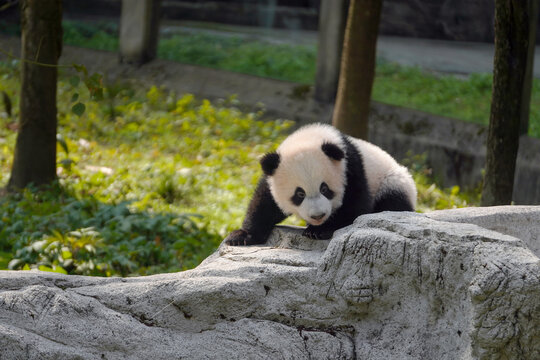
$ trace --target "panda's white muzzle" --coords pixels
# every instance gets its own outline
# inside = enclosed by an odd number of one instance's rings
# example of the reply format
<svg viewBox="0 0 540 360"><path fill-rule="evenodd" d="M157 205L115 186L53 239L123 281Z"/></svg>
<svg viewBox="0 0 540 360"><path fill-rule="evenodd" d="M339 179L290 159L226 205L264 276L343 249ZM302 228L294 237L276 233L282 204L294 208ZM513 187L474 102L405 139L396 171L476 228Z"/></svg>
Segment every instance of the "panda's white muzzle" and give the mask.
<svg viewBox="0 0 540 360"><path fill-rule="evenodd" d="M330 215L332 210L332 204L329 199L328 199L322 195L316 195L318 196L309 197L305 198L301 205L299 206L298 211L300 217L304 219L308 223L312 225L316 226L320 225L326 221Z"/></svg>

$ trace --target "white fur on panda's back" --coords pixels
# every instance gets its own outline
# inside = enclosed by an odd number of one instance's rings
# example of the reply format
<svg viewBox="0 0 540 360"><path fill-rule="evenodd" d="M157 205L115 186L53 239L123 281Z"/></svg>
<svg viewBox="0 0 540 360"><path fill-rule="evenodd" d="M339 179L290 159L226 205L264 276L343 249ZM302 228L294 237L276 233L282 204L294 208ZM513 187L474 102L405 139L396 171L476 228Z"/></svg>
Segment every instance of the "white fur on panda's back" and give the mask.
<svg viewBox="0 0 540 360"><path fill-rule="evenodd" d="M363 140L350 137L353 143L361 154L369 190L372 198L375 202L381 195L393 190L398 190L403 191L415 208L416 205L417 191L414 181L406 168L398 164L392 156L382 149L377 146Z"/></svg>

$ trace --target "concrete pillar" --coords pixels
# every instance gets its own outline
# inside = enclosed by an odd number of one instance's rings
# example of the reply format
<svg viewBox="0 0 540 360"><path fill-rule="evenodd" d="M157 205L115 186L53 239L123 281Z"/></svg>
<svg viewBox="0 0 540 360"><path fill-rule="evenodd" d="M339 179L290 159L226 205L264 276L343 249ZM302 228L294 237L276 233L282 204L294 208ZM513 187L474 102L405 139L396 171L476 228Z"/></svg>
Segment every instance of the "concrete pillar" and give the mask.
<svg viewBox="0 0 540 360"><path fill-rule="evenodd" d="M539 7L539 0L528 0L529 12L529 40L527 57L527 61L524 80L521 104L520 135L526 135L528 132L530 112L530 106L532 86L533 76L534 58L537 26Z"/></svg>
<svg viewBox="0 0 540 360"><path fill-rule="evenodd" d="M274 26L276 9L277 5L277 0L267 0L263 1L259 1L257 7L258 25L264 28L273 28Z"/></svg>
<svg viewBox="0 0 540 360"><path fill-rule="evenodd" d="M139 65L149 61L156 57L157 47L159 32L159 18L160 0L122 0L122 9L120 25L120 62Z"/></svg>
<svg viewBox="0 0 540 360"><path fill-rule="evenodd" d="M330 103L334 101L336 96L339 76L343 40L347 17L348 0L321 0L319 12L318 46L317 65L317 70L315 84L315 92L314 96L317 101L326 103Z"/></svg>

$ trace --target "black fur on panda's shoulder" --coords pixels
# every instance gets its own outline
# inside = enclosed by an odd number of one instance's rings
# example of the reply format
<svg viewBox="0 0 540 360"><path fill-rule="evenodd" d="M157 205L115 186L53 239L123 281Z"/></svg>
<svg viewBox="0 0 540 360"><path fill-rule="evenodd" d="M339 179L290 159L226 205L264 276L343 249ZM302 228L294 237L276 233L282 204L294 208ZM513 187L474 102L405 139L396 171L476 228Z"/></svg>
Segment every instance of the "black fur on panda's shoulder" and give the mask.
<svg viewBox="0 0 540 360"><path fill-rule="evenodd" d="M360 215L372 212L372 200L369 191L364 165L361 154L351 141L347 135L341 134L343 143L345 145L344 154L347 162L346 167L346 184L341 207L338 208L326 222L319 226L308 226L305 233L315 238L328 238L337 229L350 225Z"/></svg>
<svg viewBox="0 0 540 360"><path fill-rule="evenodd" d="M372 211L371 207L372 201L370 195L362 157L356 146L352 143L347 135L342 134L342 139L345 146L345 151L347 163L346 168L346 180L347 182L343 198L342 206L335 212L335 217L342 217L347 224L351 224L357 216L367 213Z"/></svg>

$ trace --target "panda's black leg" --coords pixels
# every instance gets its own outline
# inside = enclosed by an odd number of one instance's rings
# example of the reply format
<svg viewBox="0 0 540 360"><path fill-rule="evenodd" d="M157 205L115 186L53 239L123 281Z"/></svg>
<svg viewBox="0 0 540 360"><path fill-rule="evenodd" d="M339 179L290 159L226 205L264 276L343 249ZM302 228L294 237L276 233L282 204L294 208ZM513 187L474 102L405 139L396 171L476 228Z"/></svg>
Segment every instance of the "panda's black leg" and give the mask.
<svg viewBox="0 0 540 360"><path fill-rule="evenodd" d="M373 213L385 211L414 211L414 208L407 196L401 191L397 190L392 190L377 196L374 205Z"/></svg>
<svg viewBox="0 0 540 360"><path fill-rule="evenodd" d="M259 182L251 200L241 229L231 232L224 241L228 245L238 246L260 244L265 243L275 225L287 217L276 204L271 194L266 177L264 175Z"/></svg>

